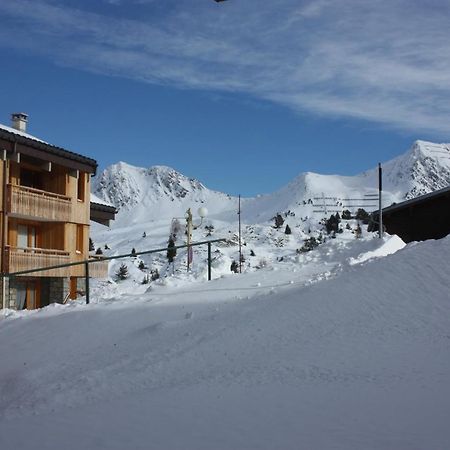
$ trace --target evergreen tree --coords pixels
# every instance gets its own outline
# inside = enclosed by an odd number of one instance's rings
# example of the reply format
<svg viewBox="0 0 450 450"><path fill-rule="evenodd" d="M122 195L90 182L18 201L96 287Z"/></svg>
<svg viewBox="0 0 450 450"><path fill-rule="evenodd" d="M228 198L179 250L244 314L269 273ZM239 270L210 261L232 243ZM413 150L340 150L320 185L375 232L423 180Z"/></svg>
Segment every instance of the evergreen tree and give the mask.
<svg viewBox="0 0 450 450"><path fill-rule="evenodd" d="M356 219L360 221L362 221L363 224L368 224L369 222L370 216L363 208L359 208L355 216Z"/></svg>
<svg viewBox="0 0 450 450"><path fill-rule="evenodd" d="M145 231L144 230L142 237L142 238L146 238L146 236L147 236Z"/></svg>
<svg viewBox="0 0 450 450"><path fill-rule="evenodd" d="M95 251L95 248L93 240L89 237L89 250L90 252Z"/></svg>
<svg viewBox="0 0 450 450"><path fill-rule="evenodd" d="M131 253L132 256L136 256L136 252L135 248L132 248Z"/></svg>
<svg viewBox="0 0 450 450"><path fill-rule="evenodd" d="M103 253L102 249L99 247L98 247L95 253L97 255L102 255Z"/></svg>
<svg viewBox="0 0 450 450"><path fill-rule="evenodd" d="M110 248L106 243L104 247L105 250L109 250Z"/></svg>
<svg viewBox="0 0 450 450"><path fill-rule="evenodd" d="M145 270L146 266L145 268L145 263L141 260L139 263L138 267L141 271Z"/></svg>
<svg viewBox="0 0 450 450"><path fill-rule="evenodd" d="M128 269L126 264L122 263L119 268L115 275L118 280L124 280L128 278L129 276Z"/></svg>
<svg viewBox="0 0 450 450"><path fill-rule="evenodd" d="M291 229L287 223L285 230L285 234L290 235L292 233L291 230Z"/></svg>
<svg viewBox="0 0 450 450"><path fill-rule="evenodd" d="M176 250L175 245L174 239L171 234L168 242L167 257L169 263L173 263L175 257L177 252L177 248Z"/></svg>
<svg viewBox="0 0 450 450"><path fill-rule="evenodd" d="M351 212L347 209L348 210L344 210L342 214L342 219L345 220L351 220L352 216L351 218Z"/></svg>
<svg viewBox="0 0 450 450"><path fill-rule="evenodd" d="M274 219L275 221L275 228L279 228L284 224L284 220L280 213L277 213L277 214Z"/></svg>
<svg viewBox="0 0 450 450"><path fill-rule="evenodd" d="M230 267L231 272L238 273L239 269L239 264L234 260L233 260Z"/></svg>
<svg viewBox="0 0 450 450"><path fill-rule="evenodd" d="M250 250L250 256L254 257L255 256L256 256L253 250Z"/></svg>
<svg viewBox="0 0 450 450"><path fill-rule="evenodd" d="M328 234L332 233L333 231L334 233L338 232L340 218L337 213L336 217L335 215L331 215L330 218L325 221L325 227Z"/></svg>

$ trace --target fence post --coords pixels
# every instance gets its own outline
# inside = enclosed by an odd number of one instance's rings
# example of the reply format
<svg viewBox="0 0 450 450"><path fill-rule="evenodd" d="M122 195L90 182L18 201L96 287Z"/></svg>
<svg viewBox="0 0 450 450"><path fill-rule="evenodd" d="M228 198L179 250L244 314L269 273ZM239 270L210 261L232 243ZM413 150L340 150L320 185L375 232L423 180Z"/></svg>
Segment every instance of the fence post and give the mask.
<svg viewBox="0 0 450 450"><path fill-rule="evenodd" d="M89 276L89 264L86 260L85 265L85 280L86 298L86 304L89 304L90 302L90 295Z"/></svg>
<svg viewBox="0 0 450 450"><path fill-rule="evenodd" d="M211 265L212 261L211 254L211 242L208 242L208 281L212 280L211 279Z"/></svg>

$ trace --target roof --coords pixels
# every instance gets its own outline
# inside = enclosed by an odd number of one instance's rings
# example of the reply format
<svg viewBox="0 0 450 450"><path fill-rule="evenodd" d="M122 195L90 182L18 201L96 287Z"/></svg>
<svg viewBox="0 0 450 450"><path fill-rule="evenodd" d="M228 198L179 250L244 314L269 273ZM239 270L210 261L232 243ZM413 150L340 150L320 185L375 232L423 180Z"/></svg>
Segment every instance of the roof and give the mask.
<svg viewBox="0 0 450 450"><path fill-rule="evenodd" d="M93 208L99 209L112 210L117 211L115 206L101 199L94 194L90 193L90 203L95 207Z"/></svg>
<svg viewBox="0 0 450 450"><path fill-rule="evenodd" d="M436 191L431 192L409 200L396 204L390 206L382 209L383 215L395 212L409 207L414 206L438 197L450 195L450 186ZM371 213L377 215L379 210L377 210Z"/></svg>
<svg viewBox="0 0 450 450"><path fill-rule="evenodd" d="M67 159L83 165L88 167L93 174L95 174L98 166L97 161L93 159L57 146L52 145L29 134L4 125L0 123L0 139L13 143L21 144L24 146L29 147L56 157L60 159Z"/></svg>

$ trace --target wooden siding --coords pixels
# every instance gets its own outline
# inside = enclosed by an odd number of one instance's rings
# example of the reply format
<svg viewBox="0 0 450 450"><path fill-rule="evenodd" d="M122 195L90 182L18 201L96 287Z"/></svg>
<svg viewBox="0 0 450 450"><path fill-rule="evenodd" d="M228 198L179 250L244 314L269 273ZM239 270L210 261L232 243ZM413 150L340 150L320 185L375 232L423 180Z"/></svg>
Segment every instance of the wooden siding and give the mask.
<svg viewBox="0 0 450 450"><path fill-rule="evenodd" d="M56 221L65 222L71 220L72 210L72 205L69 197L44 191L38 189L10 184L8 187L8 209L10 214L15 214L28 217Z"/></svg>
<svg viewBox="0 0 450 450"><path fill-rule="evenodd" d="M70 258L69 253L64 251L33 248L26 248L8 247L6 252L8 256L8 272L15 272L56 265L70 263ZM55 269L27 274L26 276L47 277L64 277L70 275L70 267L66 268Z"/></svg>

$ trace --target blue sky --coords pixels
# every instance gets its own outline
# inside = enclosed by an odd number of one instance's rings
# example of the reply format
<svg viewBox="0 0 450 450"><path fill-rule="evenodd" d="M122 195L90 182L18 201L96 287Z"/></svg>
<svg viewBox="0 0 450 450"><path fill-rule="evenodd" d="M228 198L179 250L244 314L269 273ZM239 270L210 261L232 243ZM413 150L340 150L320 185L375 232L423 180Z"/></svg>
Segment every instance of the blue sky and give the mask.
<svg viewBox="0 0 450 450"><path fill-rule="evenodd" d="M415 139L450 142L450 5L449 1L373 0L310 1L290 0L232 0L217 4L212 0L17 0L0 3L0 50L2 61L0 76L0 123L9 124L9 113L21 111L30 114L29 132L52 143L96 158L101 168L120 160L139 166L169 165L215 189L245 195L272 192L303 171L352 175L406 151Z"/></svg>

